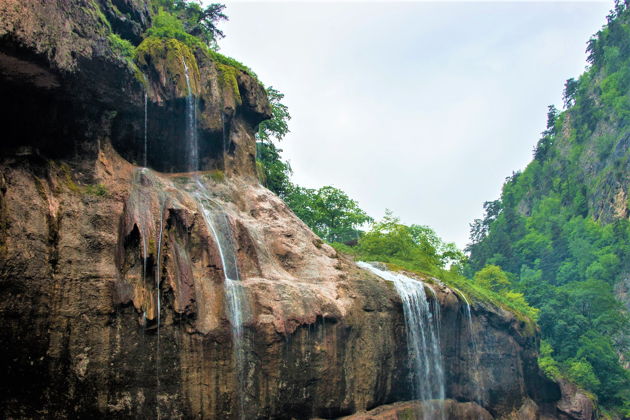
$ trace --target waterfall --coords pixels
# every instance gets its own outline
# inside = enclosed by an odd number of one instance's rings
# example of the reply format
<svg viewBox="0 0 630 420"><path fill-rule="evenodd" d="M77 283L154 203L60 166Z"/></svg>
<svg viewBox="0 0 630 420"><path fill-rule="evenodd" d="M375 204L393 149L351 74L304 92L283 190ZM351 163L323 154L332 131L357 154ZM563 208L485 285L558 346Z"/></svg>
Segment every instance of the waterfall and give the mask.
<svg viewBox="0 0 630 420"><path fill-rule="evenodd" d="M148 122L147 124L148 118L148 98L146 90L145 89L144 98L144 159L143 163L145 168L147 167L147 154L148 150L147 141L148 136L147 132Z"/></svg>
<svg viewBox="0 0 630 420"><path fill-rule="evenodd" d="M438 411L440 419L444 417L443 403L445 396L445 383L443 366L438 334L439 304L434 305L432 313L425 291L425 287L422 282L394 272L380 269L369 263L363 262L357 262L358 266L369 271L378 276L393 283L403 303L403 312L407 336L408 361L413 373L412 390L413 399L425 401L425 409L418 413L418 418L425 419L424 412ZM426 418L431 418L430 413Z"/></svg>
<svg viewBox="0 0 630 420"><path fill-rule="evenodd" d="M187 89L186 104L186 144L187 166L187 170L190 172L197 171L199 168L198 143L196 125L196 101L192 91L190 82L189 71L186 61L182 58L183 65L185 72L185 77Z"/></svg>
<svg viewBox="0 0 630 420"><path fill-rule="evenodd" d="M213 237L217 246L223 269L226 301L226 313L231 325L234 351L234 359L238 389L238 418L244 418L245 404L245 372L246 358L243 335L243 314L245 310L246 300L239 273L236 249L236 245L228 218L215 203L210 192L199 177L195 174L192 194L201 210L206 227ZM190 86L189 69L184 59L183 61L187 89L186 108L186 149L187 167L190 172L199 171L199 161L196 122L196 109L194 96Z"/></svg>
<svg viewBox="0 0 630 420"><path fill-rule="evenodd" d="M483 407L485 386L484 388L483 380L480 369L480 354L478 350L478 343L477 336L474 331L471 310L471 306L465 295L460 291L458 291L464 302L464 313L466 317L467 324L470 337L470 344L469 348L470 352L469 359L471 365L468 371L472 373L475 384L474 388L475 392L474 397L475 401L479 406Z"/></svg>
<svg viewBox="0 0 630 420"><path fill-rule="evenodd" d="M242 419L244 411L245 395L245 372L246 358L243 333L243 314L245 310L246 301L244 291L240 279L237 261L236 247L230 224L226 215L218 212L210 197L209 192L203 183L197 178L196 183L198 188L193 194L202 211L204 221L216 243L223 268L226 300L227 305L226 309L232 330L237 381L239 385L239 414Z"/></svg>
<svg viewBox="0 0 630 420"><path fill-rule="evenodd" d="M228 314L237 338L241 336L242 324L243 298L240 284L240 276L238 268L236 248L234 239L229 221L226 215L218 212L208 191L204 184L198 178L196 182L198 189L193 194L202 211L203 218L217 245L223 268L228 304Z"/></svg>

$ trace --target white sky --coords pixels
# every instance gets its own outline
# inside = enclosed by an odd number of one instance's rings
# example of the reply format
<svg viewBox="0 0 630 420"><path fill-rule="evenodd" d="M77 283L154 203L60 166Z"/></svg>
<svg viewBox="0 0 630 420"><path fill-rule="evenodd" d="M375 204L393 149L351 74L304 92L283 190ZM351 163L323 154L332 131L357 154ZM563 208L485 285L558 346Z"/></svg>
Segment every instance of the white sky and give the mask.
<svg viewBox="0 0 630 420"><path fill-rule="evenodd" d="M388 207L405 223L430 225L445 241L452 241L462 248L468 241L469 223L482 215L482 202L498 198L503 179L530 162L533 148L545 128L547 104L560 106L564 81L584 71L586 42L604 23L612 2L349 2L228 2L226 12L231 20L220 25L227 37L220 42L222 52L250 66L265 84L274 86L286 95L284 102L291 112L290 132L280 145L294 170L293 182L309 187L332 185L345 191L375 218L380 218Z"/></svg>

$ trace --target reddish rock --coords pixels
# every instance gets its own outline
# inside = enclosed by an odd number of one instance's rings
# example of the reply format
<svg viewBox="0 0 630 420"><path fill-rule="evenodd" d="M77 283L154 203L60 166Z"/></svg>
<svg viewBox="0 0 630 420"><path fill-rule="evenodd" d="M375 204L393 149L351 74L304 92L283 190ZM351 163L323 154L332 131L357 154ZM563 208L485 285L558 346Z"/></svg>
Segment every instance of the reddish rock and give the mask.
<svg viewBox="0 0 630 420"><path fill-rule="evenodd" d="M448 399L441 403L436 401L426 402L410 401L381 406L368 411L341 418L344 420L402 420L418 418L441 418L445 420L492 420L493 418L489 412L475 403L471 402L460 402Z"/></svg>

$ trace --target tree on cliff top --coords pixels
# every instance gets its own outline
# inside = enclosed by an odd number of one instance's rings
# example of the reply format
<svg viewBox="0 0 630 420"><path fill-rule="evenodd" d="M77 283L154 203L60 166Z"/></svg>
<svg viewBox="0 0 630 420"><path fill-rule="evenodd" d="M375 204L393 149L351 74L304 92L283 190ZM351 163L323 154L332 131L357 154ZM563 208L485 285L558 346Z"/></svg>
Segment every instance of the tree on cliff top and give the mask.
<svg viewBox="0 0 630 420"><path fill-rule="evenodd" d="M373 258L400 264L411 264L410 267L427 272L432 272L436 269L444 269L448 263L460 263L464 257L463 253L457 249L454 244L443 242L429 226L413 225L408 226L401 223L400 219L392 214L388 209L383 219L373 224L370 230L361 237L358 244L358 252L369 258Z"/></svg>
<svg viewBox="0 0 630 420"><path fill-rule="evenodd" d="M281 102L285 95L271 86L266 88L267 95L271 108L272 114L272 118L264 121L259 124L257 135L256 133L257 140L264 142L272 142L274 139L278 141L282 140L290 131L288 127L288 122L291 118L288 109L288 107Z"/></svg>
<svg viewBox="0 0 630 420"><path fill-rule="evenodd" d="M218 50L217 40L225 37L223 32L217 26L219 22L228 20L228 16L223 13L225 5L217 3L213 3L204 8L202 7L201 2L185 0L153 0L154 5L177 17L182 22L184 30L189 34L201 40L202 42L213 50Z"/></svg>
<svg viewBox="0 0 630 420"><path fill-rule="evenodd" d="M317 190L295 186L284 199L289 206L301 220L305 222L314 232L324 239L330 242L344 242L358 239L360 234L359 227L365 223L372 220L358 205L358 203L341 190L331 186L325 186Z"/></svg>
<svg viewBox="0 0 630 420"><path fill-rule="evenodd" d="M274 140L278 141L282 140L289 131L288 122L291 118L287 106L281 102L285 95L270 85L266 90L272 113L272 118L264 121L260 123L256 134L257 144L257 167L259 179L261 183L282 198L285 198L293 186L290 180L290 176L292 172L290 165L287 161L282 160L281 155L282 150L274 144Z"/></svg>

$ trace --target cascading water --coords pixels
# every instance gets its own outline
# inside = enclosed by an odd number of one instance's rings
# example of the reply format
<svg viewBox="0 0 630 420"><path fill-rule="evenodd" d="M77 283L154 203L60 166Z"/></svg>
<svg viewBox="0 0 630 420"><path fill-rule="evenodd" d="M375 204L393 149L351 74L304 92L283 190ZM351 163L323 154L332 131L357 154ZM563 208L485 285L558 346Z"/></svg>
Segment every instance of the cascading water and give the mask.
<svg viewBox="0 0 630 420"><path fill-rule="evenodd" d="M189 69L185 60L182 58L187 89L186 104L186 140L187 170L190 172L197 171L199 168L198 143L196 125L196 102L191 87L189 73Z"/></svg>
<svg viewBox="0 0 630 420"><path fill-rule="evenodd" d="M143 165L146 169L147 165L147 161L148 145L147 139L148 141L147 127L148 129L148 98L147 93L145 90L144 97L144 148Z"/></svg>
<svg viewBox="0 0 630 420"><path fill-rule="evenodd" d="M228 318L232 327L232 331L237 382L240 387L239 392L239 418L243 418L245 405L245 374L246 358L243 333L243 314L245 310L246 299L239 275L235 243L227 216L218 212L205 185L199 179L195 179L197 188L193 194L202 211L203 218L217 245L223 269Z"/></svg>
<svg viewBox="0 0 630 420"><path fill-rule="evenodd" d="M203 219L217 246L223 268L226 299L227 306L226 310L232 329L237 384L240 388L238 394L238 418L244 418L245 404L245 369L246 361L243 334L243 315L246 301L243 288L240 280L235 243L229 221L226 215L220 212L219 206L214 203L210 192L199 177L195 175L192 193L202 211ZM186 108L186 131L187 167L190 172L199 171L198 143L196 125L196 105L190 82L189 69L184 59L183 62L187 89Z"/></svg>
<svg viewBox="0 0 630 420"><path fill-rule="evenodd" d="M478 349L478 345L477 336L474 331L470 304L466 297L463 293L458 291L464 302L464 312L467 321L470 338L470 354L469 359L471 363L469 370L472 374L475 384L474 388L475 392L474 397L477 404L483 407L485 389L480 369L480 355Z"/></svg>
<svg viewBox="0 0 630 420"><path fill-rule="evenodd" d="M363 262L357 262L358 266L371 272L380 277L393 283L403 303L403 311L407 336L407 347L410 366L413 372L412 391L414 399L424 401L424 408L417 414L420 419L430 419L435 417L430 413L439 413L438 418L444 418L443 402L445 397L445 383L442 359L440 350L437 320L439 316L439 305L434 305L434 312L432 312L425 292L425 287L422 282L397 273L381 269L369 263Z"/></svg>

